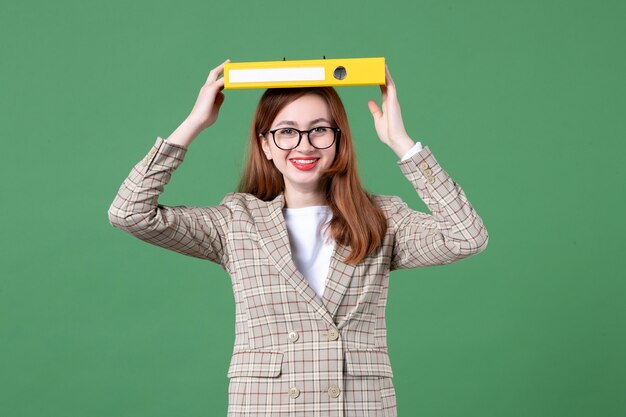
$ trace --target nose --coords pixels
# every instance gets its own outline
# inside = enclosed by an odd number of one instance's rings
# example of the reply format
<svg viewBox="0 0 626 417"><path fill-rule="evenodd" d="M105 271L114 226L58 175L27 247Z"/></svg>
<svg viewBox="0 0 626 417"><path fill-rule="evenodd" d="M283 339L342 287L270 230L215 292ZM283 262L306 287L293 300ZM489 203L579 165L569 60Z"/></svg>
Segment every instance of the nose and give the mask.
<svg viewBox="0 0 626 417"><path fill-rule="evenodd" d="M303 132L302 135L300 142L296 148L293 149L297 149L301 151L309 151L317 149L313 147L310 142L309 136L310 132Z"/></svg>

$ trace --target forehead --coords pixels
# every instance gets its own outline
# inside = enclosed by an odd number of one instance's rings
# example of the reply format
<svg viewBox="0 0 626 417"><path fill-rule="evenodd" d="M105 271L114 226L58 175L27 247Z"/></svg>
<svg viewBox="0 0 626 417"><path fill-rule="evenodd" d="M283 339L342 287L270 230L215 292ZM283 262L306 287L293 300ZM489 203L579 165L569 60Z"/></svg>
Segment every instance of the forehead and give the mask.
<svg viewBox="0 0 626 417"><path fill-rule="evenodd" d="M323 98L316 94L307 94L293 101L280 110L275 119L273 124L277 124L285 121L303 125L308 123L313 120L323 118L330 121L331 117L329 106Z"/></svg>

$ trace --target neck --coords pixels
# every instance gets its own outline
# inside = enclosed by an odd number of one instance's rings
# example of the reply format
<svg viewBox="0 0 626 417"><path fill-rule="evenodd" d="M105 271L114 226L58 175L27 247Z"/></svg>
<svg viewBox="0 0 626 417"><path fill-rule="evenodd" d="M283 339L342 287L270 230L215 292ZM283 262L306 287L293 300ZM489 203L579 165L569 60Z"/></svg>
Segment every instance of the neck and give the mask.
<svg viewBox="0 0 626 417"><path fill-rule="evenodd" d="M290 208L300 208L312 206L317 206L326 205L326 201L324 196L322 192L312 190L308 191L291 189L290 187L286 187L284 194L285 196L285 207Z"/></svg>

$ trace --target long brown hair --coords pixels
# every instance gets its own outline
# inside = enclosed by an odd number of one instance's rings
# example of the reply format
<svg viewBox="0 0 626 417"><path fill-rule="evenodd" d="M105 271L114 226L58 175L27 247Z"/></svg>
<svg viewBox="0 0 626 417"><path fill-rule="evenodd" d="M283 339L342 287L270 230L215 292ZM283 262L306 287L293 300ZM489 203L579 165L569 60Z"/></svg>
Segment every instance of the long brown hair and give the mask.
<svg viewBox="0 0 626 417"><path fill-rule="evenodd" d="M317 94L326 101L330 109L332 122L342 130L336 144L336 155L332 165L321 173L321 184L325 194L326 201L333 214L329 227L331 237L340 243L351 247L351 254L344 262L356 264L381 246L387 227L387 221L381 209L374 203L370 194L362 187L357 173L356 162L351 133L343 103L333 87L303 87L301 88L272 88L265 91L259 102L252 121L249 142L249 155L238 188L238 192L249 193L264 201L272 200L284 191L284 179L271 160L266 159L262 151L260 134L268 131L275 118L282 108L306 94Z"/></svg>

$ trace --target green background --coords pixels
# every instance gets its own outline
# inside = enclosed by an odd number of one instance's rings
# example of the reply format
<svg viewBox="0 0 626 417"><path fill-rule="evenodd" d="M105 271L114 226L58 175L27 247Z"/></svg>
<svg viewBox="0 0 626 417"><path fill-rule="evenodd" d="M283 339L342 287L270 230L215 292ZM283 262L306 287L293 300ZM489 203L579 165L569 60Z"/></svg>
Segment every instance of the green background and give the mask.
<svg viewBox="0 0 626 417"><path fill-rule="evenodd" d="M228 379L226 375L234 340L234 302L229 276L216 265L149 245L109 225L106 212L124 178L160 136L168 137L189 112L209 71L227 58L233 61L370 57L384 56L396 83L408 133L431 149L442 166L461 186L486 225L491 239L485 252L452 265L392 272L389 292L388 339L400 416L487 417L626 416L626 320L623 243L624 231L625 2L615 1L475 1L331 2L71 1L43 2L0 2L0 114L3 130L0 311L0 414L4 417L47 416L226 416ZM165 205L213 205L234 188L239 178L251 116L263 90L228 90L218 122L199 136L158 202ZM361 178L369 192L398 195L418 211L427 209L396 166L397 156L378 140L367 105L369 97L381 102L378 86L337 88L346 106L355 138Z"/></svg>

